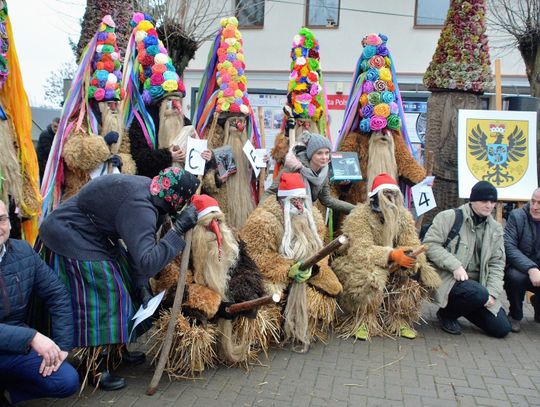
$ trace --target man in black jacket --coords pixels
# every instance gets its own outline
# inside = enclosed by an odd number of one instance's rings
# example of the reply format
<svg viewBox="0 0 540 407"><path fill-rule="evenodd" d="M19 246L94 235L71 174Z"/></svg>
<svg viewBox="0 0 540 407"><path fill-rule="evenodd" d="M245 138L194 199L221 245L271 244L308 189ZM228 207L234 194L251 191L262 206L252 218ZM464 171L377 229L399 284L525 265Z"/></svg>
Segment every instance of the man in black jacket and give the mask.
<svg viewBox="0 0 540 407"><path fill-rule="evenodd" d="M56 117L39 136L37 148L36 150L38 159L40 180L42 179L54 137L57 131L60 119Z"/></svg>
<svg viewBox="0 0 540 407"><path fill-rule="evenodd" d="M77 391L79 384L78 374L72 366L65 361L73 343L73 322L71 302L65 287L51 269L46 265L26 242L8 238L11 228L7 209L5 203L0 200L0 406L9 404L3 393L7 391L12 404L25 400L46 397L68 397ZM27 326L24 322L28 312L30 298L34 294L43 299L49 309L51 315L53 332L52 339Z"/></svg>
<svg viewBox="0 0 540 407"><path fill-rule="evenodd" d="M511 212L506 226L504 235L506 256L505 288L510 305L509 315L513 333L521 330L520 322L523 317L523 303L525 292L530 291L536 294L531 297L531 303L535 309L534 318L536 322L540 322L540 216L540 188L536 188L529 202L524 207L515 209Z"/></svg>

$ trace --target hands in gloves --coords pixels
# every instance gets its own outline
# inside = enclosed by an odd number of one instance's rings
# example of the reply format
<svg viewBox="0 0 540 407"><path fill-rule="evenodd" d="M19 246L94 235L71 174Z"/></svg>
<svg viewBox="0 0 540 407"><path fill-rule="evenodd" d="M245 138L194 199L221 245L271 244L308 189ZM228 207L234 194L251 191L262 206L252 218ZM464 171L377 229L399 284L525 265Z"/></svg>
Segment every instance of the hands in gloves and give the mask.
<svg viewBox="0 0 540 407"><path fill-rule="evenodd" d="M173 225L175 230L179 235L183 235L186 232L191 229L196 225L197 221L197 213L195 208L193 205L189 205L181 212L174 217Z"/></svg>
<svg viewBox="0 0 540 407"><path fill-rule="evenodd" d="M113 166L113 167L117 167L120 171L121 169L123 164L122 160L120 156L115 154L116 155L111 156L108 160Z"/></svg>
<svg viewBox="0 0 540 407"><path fill-rule="evenodd" d="M416 263L416 257L408 255L404 248L396 248L391 251L389 257L390 260L396 263L400 266L406 268L413 268Z"/></svg>
<svg viewBox="0 0 540 407"><path fill-rule="evenodd" d="M149 300L153 297L153 295L150 289L147 285L143 285L145 286L140 286L136 288L136 295L138 300L145 310L147 308Z"/></svg>
<svg viewBox="0 0 540 407"><path fill-rule="evenodd" d="M296 263L289 269L288 276L296 281L296 282L301 283L307 281L311 276L312 272L312 268L311 268L304 270L299 270L303 263L304 262L300 261Z"/></svg>

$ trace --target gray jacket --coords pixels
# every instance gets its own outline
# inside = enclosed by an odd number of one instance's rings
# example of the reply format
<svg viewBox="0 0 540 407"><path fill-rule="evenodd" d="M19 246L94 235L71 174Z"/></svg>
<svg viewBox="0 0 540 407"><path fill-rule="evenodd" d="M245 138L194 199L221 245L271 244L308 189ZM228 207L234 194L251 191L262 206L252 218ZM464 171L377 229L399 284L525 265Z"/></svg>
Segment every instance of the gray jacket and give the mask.
<svg viewBox="0 0 540 407"><path fill-rule="evenodd" d="M504 238L506 254L506 262L507 266L526 274L530 268L538 268L540 264L540 257L539 248L537 242L537 235L536 224L530 214L530 205L528 202L524 207L515 209L510 214L504 232Z"/></svg>
<svg viewBox="0 0 540 407"><path fill-rule="evenodd" d="M426 234L424 242L428 247L427 256L437 269L443 282L435 294L435 302L441 307L445 307L448 302L448 296L455 282L452 272L462 266L466 269L473 258L475 241L474 222L472 216L472 210L468 203L460 207L463 211L463 223L458 236L452 240L446 249L442 247L455 220L455 211L452 209L441 212L434 218L433 223ZM502 226L489 216L486 221L484 238L481 250L479 283L487 289L490 295L495 298L495 304L488 309L496 316L501 306L500 297L503 290L503 283L505 259L503 232Z"/></svg>

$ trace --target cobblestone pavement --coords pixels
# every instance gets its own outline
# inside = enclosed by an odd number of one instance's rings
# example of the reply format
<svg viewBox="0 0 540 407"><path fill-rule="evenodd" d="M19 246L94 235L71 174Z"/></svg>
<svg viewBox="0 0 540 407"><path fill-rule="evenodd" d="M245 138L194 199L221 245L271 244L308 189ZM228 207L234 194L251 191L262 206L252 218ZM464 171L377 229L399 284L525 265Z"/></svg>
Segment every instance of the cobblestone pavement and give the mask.
<svg viewBox="0 0 540 407"><path fill-rule="evenodd" d="M151 397L143 395L154 371L147 365L131 368L121 368L118 372L127 379L128 387L117 392L102 392L87 388L81 397L64 400L33 401L25 406L135 406L139 407L166 406L240 406L445 406L523 406L540 405L540 324L533 322L531 306L527 304L521 334L510 334L506 339L495 339L487 337L465 321L462 336L449 335L439 330L435 315L436 308L431 305L425 307L426 322L419 327L419 335L415 340L382 338L373 338L371 342L364 342L334 338L326 345L314 344L306 355L294 353L289 348L272 350L267 359L262 358L261 365L252 366L249 370L222 367L206 371L198 380L170 381L164 376L156 394Z"/></svg>

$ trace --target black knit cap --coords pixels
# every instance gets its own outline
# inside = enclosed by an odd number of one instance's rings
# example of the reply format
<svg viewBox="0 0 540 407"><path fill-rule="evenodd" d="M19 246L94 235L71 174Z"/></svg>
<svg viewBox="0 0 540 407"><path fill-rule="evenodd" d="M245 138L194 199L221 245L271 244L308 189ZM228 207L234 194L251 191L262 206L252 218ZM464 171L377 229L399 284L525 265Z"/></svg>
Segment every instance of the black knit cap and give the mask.
<svg viewBox="0 0 540 407"><path fill-rule="evenodd" d="M474 185L471 191L470 198L470 202L479 201L489 201L496 202L498 194L497 193L497 189L490 183L486 181L480 181Z"/></svg>

